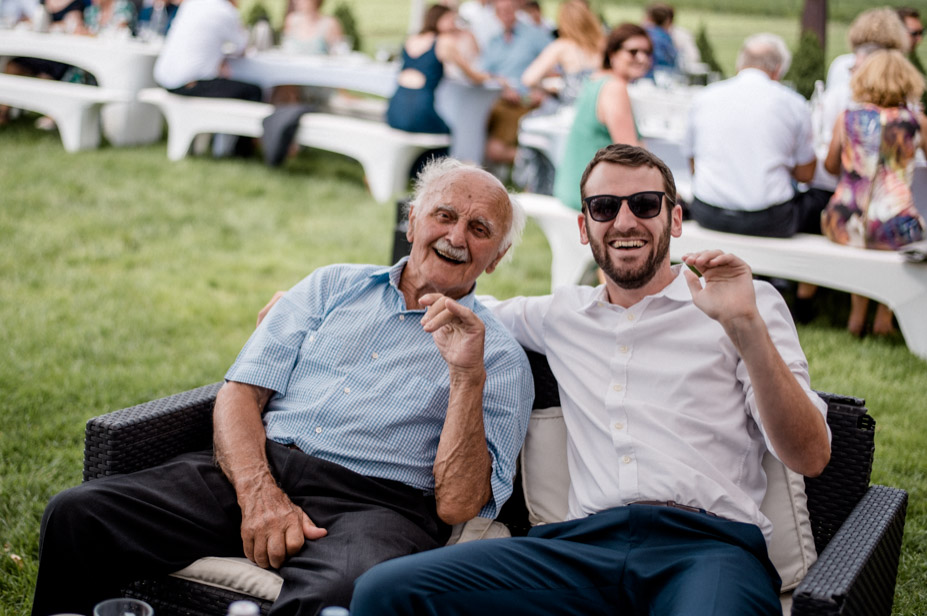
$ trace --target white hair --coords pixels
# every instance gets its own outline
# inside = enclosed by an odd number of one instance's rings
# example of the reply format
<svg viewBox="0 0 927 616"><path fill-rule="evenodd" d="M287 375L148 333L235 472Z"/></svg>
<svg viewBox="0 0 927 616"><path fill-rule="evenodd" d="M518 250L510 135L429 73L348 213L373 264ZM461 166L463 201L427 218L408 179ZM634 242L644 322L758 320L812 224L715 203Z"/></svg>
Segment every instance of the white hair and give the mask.
<svg viewBox="0 0 927 616"><path fill-rule="evenodd" d="M427 162L418 174L415 181L413 196L407 204L405 213L407 217L411 208L416 208L416 215L425 215L438 205L438 201L432 197L444 188L445 181L448 175L463 172L476 173L500 191L510 206L511 220L500 246L500 252L514 246L520 241L526 222L526 214L523 208L513 197L499 180L490 173L475 165L464 163L451 157L434 158ZM511 258L512 252L510 249L503 260Z"/></svg>
<svg viewBox="0 0 927 616"><path fill-rule="evenodd" d="M787 73L791 63L792 55L781 36L770 33L759 33L749 36L744 42L737 56L736 67L737 72L745 68L756 68L780 78Z"/></svg>

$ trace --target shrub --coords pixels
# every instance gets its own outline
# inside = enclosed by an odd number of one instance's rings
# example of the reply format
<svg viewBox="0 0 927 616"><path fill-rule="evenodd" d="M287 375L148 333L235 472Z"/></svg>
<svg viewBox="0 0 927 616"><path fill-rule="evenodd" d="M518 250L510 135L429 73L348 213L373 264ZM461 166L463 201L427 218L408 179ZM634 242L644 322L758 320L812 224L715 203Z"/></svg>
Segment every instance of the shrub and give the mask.
<svg viewBox="0 0 927 616"><path fill-rule="evenodd" d="M350 7L346 2L341 2L334 8L334 16L341 24L344 36L351 43L353 51L359 51L362 46L361 34L360 34L356 20Z"/></svg>
<svg viewBox="0 0 927 616"><path fill-rule="evenodd" d="M825 55L818 36L810 30L804 32L801 37L798 49L793 54L793 60L789 71L782 77L782 81L791 81L794 85L795 89L806 98L810 99L814 91L815 80L824 80L826 74Z"/></svg>
<svg viewBox="0 0 927 616"><path fill-rule="evenodd" d="M696 36L696 44L698 48L702 62L709 66L710 70L718 73L723 79L724 73L721 67L715 56L714 50L708 38L706 29L704 23L700 23Z"/></svg>

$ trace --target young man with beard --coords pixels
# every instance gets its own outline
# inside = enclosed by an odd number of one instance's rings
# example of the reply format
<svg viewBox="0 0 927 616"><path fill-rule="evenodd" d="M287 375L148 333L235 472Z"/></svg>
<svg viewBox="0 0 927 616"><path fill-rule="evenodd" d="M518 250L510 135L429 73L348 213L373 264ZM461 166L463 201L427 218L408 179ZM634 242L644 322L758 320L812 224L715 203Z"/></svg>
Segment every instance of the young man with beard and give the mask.
<svg viewBox="0 0 927 616"><path fill-rule="evenodd" d="M578 222L583 243L589 243L607 281L600 287L561 287L548 297L510 299L490 307L524 347L546 354L558 382L568 436L568 461L571 480L568 521L536 527L525 537L472 543L403 558L376 567L357 580L351 616L406 614L781 614L778 577L766 554L771 525L759 510L767 484L760 462L767 449L792 469L807 476L819 475L830 458L824 403L810 389L807 365L785 302L769 284L753 281L749 267L735 256L712 250L686 256L683 261L701 271L702 279L682 265L670 265L668 243L683 231L672 176L665 164L642 148L615 144L598 151L580 180L584 206Z"/></svg>

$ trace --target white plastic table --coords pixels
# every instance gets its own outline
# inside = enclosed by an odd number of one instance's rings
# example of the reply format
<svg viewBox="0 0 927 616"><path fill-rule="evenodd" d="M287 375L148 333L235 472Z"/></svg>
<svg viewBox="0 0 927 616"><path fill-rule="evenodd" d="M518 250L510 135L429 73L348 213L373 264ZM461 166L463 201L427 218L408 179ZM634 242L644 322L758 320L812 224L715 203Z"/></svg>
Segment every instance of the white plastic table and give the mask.
<svg viewBox="0 0 927 616"><path fill-rule="evenodd" d="M0 56L14 57L21 56L33 57L63 62L82 68L93 74L101 87L126 93L131 100L139 90L154 85L153 68L160 49L160 41L142 42L133 39L111 36L91 37L60 33L42 33L19 28L0 31ZM153 106L131 102L106 104L102 111L102 132L113 145L130 145L153 142L161 136L161 116Z"/></svg>

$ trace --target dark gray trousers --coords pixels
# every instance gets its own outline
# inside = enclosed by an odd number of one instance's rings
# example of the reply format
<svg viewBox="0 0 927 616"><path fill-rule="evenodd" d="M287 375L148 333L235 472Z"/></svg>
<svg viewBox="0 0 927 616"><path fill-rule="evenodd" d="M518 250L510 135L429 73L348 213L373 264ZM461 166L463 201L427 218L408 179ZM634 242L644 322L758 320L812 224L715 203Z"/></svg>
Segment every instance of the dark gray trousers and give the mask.
<svg viewBox="0 0 927 616"><path fill-rule="evenodd" d="M204 556L244 556L240 534L241 514L234 489L214 462L211 451L184 454L156 468L89 481L54 496L45 510L40 537L40 560L32 616L66 613L91 614L95 603L120 594L120 588L130 581L171 573ZM349 605L355 578L378 562L444 545L451 530L436 515L434 497L397 482L363 476L337 465L269 441L267 451L271 469L281 488L305 511L317 526L327 529L329 535L307 543L278 570L285 582L272 611L273 615L314 615L326 605Z"/></svg>

